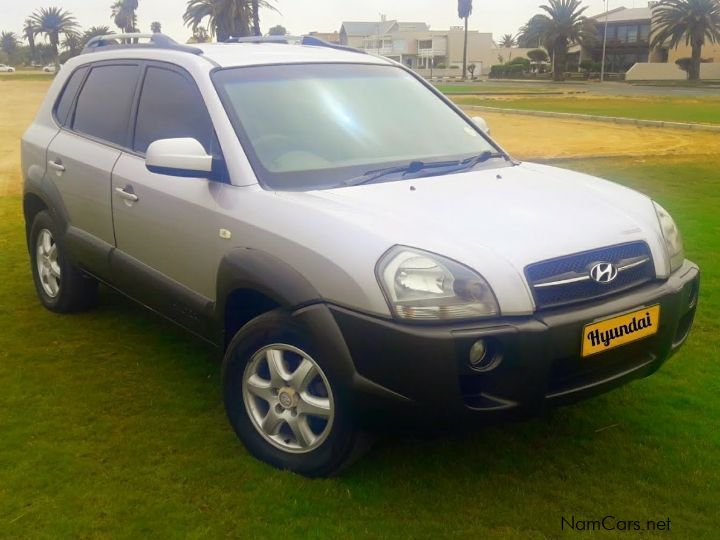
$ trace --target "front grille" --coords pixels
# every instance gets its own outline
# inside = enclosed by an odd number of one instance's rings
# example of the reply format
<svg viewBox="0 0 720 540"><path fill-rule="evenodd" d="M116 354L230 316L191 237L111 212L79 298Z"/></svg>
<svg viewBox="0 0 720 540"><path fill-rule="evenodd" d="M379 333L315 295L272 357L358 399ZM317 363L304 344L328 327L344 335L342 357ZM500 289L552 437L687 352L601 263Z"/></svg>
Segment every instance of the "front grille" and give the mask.
<svg viewBox="0 0 720 540"><path fill-rule="evenodd" d="M525 274L534 295L536 305L538 309L560 306L603 297L624 291L649 281L655 277L652 255L646 242L633 242L560 257L528 265L525 269ZM599 283L590 278L590 270L595 264L602 262L612 263L619 270L615 279L609 283Z"/></svg>

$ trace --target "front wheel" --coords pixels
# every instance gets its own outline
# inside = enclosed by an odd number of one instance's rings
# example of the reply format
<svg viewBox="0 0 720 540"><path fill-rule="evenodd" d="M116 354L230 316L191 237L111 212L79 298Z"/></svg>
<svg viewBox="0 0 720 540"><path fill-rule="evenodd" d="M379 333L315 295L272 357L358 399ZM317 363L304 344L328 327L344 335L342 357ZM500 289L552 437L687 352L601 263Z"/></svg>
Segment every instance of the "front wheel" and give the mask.
<svg viewBox="0 0 720 540"><path fill-rule="evenodd" d="M237 435L254 456L276 467L312 477L327 476L337 473L354 460L366 446L366 437L354 425L339 394L330 363L316 354L310 338L284 312L277 310L258 317L241 329L232 340L226 353L223 372L224 399L229 419Z"/></svg>

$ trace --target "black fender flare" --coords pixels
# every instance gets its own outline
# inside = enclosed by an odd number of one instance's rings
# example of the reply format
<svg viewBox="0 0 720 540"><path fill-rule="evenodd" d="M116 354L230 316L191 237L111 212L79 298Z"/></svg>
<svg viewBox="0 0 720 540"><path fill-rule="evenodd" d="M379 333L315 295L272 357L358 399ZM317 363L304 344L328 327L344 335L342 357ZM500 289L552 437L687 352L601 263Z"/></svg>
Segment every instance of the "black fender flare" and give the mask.
<svg viewBox="0 0 720 540"><path fill-rule="evenodd" d="M294 268L277 257L260 250L249 248L238 248L227 253L222 259L219 266L217 279L218 307L224 309L224 301L231 292L238 289L251 289L261 293L273 300L283 307L291 308L317 301L321 301L321 296L304 276Z"/></svg>
<svg viewBox="0 0 720 540"><path fill-rule="evenodd" d="M23 216L26 222L26 228L28 231L32 224L28 219L27 211L28 209L27 203L31 197L35 197L41 200L50 213L54 220L56 220L62 231L66 232L69 225L69 217L61 196L55 185L49 182L42 181L42 185L38 185L34 182L27 182L23 195Z"/></svg>
<svg viewBox="0 0 720 540"><path fill-rule="evenodd" d="M216 313L219 318L224 316L228 296L234 291L241 289L253 290L269 298L282 307L289 309L293 309L313 303L321 302L322 298L306 278L294 268L277 257L261 250L249 248L237 248L225 254L218 267L217 282Z"/></svg>

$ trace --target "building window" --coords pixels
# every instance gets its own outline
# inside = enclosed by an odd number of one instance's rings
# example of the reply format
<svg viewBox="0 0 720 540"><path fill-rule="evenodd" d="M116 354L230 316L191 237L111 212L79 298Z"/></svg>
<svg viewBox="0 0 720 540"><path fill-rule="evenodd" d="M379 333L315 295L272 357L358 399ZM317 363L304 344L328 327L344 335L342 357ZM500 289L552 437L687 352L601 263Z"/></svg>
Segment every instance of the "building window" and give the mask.
<svg viewBox="0 0 720 540"><path fill-rule="evenodd" d="M626 26L618 26L617 29L617 41L624 43L628 42L628 27Z"/></svg>
<svg viewBox="0 0 720 540"><path fill-rule="evenodd" d="M628 26L627 29L627 42L632 43L634 43L638 41L638 27L636 26Z"/></svg>
<svg viewBox="0 0 720 540"><path fill-rule="evenodd" d="M429 40L419 40L418 43L418 48L421 49L432 49L433 47L433 43L431 39Z"/></svg>
<svg viewBox="0 0 720 540"><path fill-rule="evenodd" d="M650 33L650 25L648 24L641 24L639 30L639 40L645 42L649 41Z"/></svg>

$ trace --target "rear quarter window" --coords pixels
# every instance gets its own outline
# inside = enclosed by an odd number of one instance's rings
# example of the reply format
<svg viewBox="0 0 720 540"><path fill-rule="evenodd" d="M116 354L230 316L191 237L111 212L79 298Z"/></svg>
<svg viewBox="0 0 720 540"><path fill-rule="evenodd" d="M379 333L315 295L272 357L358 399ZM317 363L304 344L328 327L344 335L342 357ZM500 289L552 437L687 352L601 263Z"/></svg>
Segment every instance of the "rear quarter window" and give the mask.
<svg viewBox="0 0 720 540"><path fill-rule="evenodd" d="M72 73L64 87L55 107L55 117L58 123L63 127L67 122L69 113L73 102L76 96L82 82L89 67L80 67Z"/></svg>
<svg viewBox="0 0 720 540"><path fill-rule="evenodd" d="M140 71L139 65L105 65L92 68L79 94L72 126L73 130L122 146L126 146L128 142L128 128L132 105Z"/></svg>

